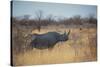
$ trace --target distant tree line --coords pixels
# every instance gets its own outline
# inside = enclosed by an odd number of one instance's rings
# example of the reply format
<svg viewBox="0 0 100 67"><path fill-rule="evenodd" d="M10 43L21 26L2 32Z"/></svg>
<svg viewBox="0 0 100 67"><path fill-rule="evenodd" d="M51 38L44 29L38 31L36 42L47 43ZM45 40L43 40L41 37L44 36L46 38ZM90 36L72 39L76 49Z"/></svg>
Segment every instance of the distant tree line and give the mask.
<svg viewBox="0 0 100 67"><path fill-rule="evenodd" d="M13 26L24 26L28 28L28 27L32 27L34 29L38 29L39 32L42 26L56 25L65 25L66 27L70 25L77 25L77 26L81 25L85 26L85 25L89 26L87 25L92 25L97 26L97 19L93 16L95 15L91 14L87 17L82 18L80 15L72 16L74 17L59 19L61 18L55 19L53 15L49 15L45 18L43 18L44 16L43 17L43 12L40 10L35 13L36 15L34 19L30 19L30 17L31 16L27 15L22 16L23 18L18 17L20 18L16 17L12 17L12 22Z"/></svg>
<svg viewBox="0 0 100 67"><path fill-rule="evenodd" d="M87 25L92 24L96 26L97 24L97 19L92 16L85 18L81 18L81 16L77 16L79 15L69 18L60 19L56 20L52 18L52 16L47 17L49 18L43 19L38 18L40 19L29 19L25 17L24 18L19 20L18 18L14 17L12 17L12 22L13 26L17 25L29 27L38 28L40 32L41 25L42 26L55 25L60 25L58 24L62 25L60 24L68 26L69 25L84 25L89 24Z"/></svg>

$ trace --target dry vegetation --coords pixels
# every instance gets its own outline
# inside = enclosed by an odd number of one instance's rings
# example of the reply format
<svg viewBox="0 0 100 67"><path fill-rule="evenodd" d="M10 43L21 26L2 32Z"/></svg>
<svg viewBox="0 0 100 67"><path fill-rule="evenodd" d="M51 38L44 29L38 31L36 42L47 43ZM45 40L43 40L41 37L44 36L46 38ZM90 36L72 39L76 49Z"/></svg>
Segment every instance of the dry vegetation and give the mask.
<svg viewBox="0 0 100 67"><path fill-rule="evenodd" d="M26 53L13 54L13 61L15 65L26 65L39 64L43 64L54 63L58 63L73 62L88 61L92 61L96 60L96 48L97 44L96 43L96 29L94 28L89 28L91 29L86 28L85 30L85 28L81 30L77 28L75 29L72 28L71 31L69 39L70 38L69 40L65 42L59 43L51 50L46 49L42 50L35 49L28 51L24 52ZM44 29L40 31L43 32L43 33L49 31L51 31L51 29ZM36 31L34 32L33 30L33 33L36 33ZM66 31L68 30L70 29L66 29ZM54 29L52 29L53 31L54 31ZM55 32L56 30L55 28Z"/></svg>
<svg viewBox="0 0 100 67"><path fill-rule="evenodd" d="M65 22L65 19L64 22L62 21L63 24L59 23L59 24L54 23L54 25L50 24L45 26L46 25L41 25L40 29L41 28L39 32L35 27L36 26L31 27L33 26L27 27L30 25L26 24L26 27L24 27L25 25L23 27L23 23L21 26L16 24L16 22L19 22L14 20L13 19L12 34L12 53L13 57L12 58L13 62L12 60L13 65L26 65L41 64L64 63L74 62L89 61L96 61L97 59L97 30L95 22L92 24L86 26L86 24L80 24L78 25L77 23L76 27L73 23L72 25ZM54 48L50 50L48 49L41 50L37 49L35 49L35 48L31 50L27 49L27 45L29 44L31 40L28 42L26 42L26 40L25 36L30 33L35 34L33 33L37 33L39 34L48 32L53 31L57 32L62 33L65 31L68 32L69 30L71 31L69 36L69 40L65 42L60 42L56 44ZM67 22L69 21L68 19ZM46 21L45 23L47 23ZM28 39L30 39L29 37Z"/></svg>

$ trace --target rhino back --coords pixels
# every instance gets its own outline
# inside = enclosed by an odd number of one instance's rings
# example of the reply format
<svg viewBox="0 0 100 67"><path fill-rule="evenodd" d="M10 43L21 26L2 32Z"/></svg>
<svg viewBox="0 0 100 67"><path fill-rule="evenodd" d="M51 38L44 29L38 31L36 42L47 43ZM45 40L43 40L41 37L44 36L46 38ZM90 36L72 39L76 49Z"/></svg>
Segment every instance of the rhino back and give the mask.
<svg viewBox="0 0 100 67"><path fill-rule="evenodd" d="M59 34L54 32L51 32L49 33L37 36L35 39L36 40L33 40L31 44L33 45L33 47L41 49L52 47L58 42L58 40Z"/></svg>

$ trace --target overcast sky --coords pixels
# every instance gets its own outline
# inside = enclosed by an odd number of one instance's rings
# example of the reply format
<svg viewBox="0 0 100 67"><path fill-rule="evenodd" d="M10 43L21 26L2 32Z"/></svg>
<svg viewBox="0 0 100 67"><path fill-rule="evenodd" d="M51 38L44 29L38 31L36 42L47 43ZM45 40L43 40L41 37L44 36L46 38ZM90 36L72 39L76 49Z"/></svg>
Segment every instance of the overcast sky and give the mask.
<svg viewBox="0 0 100 67"><path fill-rule="evenodd" d="M13 1L13 7L12 12L13 10L13 16L16 17L26 15L30 15L32 19L33 18L37 15L35 14L38 10L42 10L43 12L44 17L48 16L49 15L53 15L53 16L62 18L63 17L68 17L66 18L71 17L72 17L76 15L80 15L82 17L86 17L90 15L91 13L92 15L93 13L94 17L97 17L97 6L91 5L80 5L68 4L50 3L37 2L29 1Z"/></svg>

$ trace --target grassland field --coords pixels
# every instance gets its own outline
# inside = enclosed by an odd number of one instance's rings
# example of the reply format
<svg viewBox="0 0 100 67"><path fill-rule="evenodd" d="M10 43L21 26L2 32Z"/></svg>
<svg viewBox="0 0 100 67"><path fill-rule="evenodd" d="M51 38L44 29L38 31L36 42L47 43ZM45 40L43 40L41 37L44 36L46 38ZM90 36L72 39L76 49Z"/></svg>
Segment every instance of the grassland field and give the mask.
<svg viewBox="0 0 100 67"><path fill-rule="evenodd" d="M56 44L52 50L46 49L42 50L36 49L35 48L29 51L27 51L23 53L13 54L13 64L16 65L31 65L36 64L34 65L41 64L47 64L62 63L79 62L92 61L96 61L97 59L97 32L96 34L97 30L96 28L81 28L83 29L77 28L72 28L56 27L50 27L46 28L42 28L40 32L36 31L38 30L33 30L32 32L33 34L36 33L40 34L52 31L55 31L61 33L61 34L65 32L64 31L68 32L70 29L69 40L65 42L60 42Z"/></svg>

